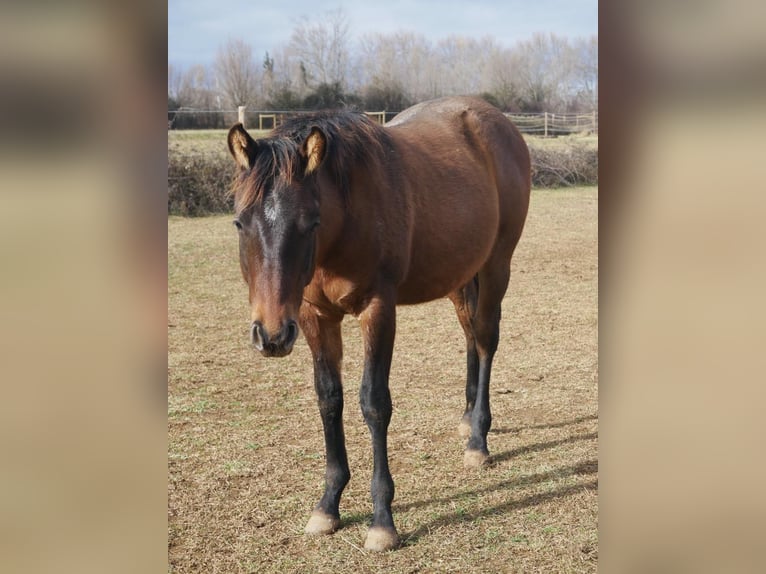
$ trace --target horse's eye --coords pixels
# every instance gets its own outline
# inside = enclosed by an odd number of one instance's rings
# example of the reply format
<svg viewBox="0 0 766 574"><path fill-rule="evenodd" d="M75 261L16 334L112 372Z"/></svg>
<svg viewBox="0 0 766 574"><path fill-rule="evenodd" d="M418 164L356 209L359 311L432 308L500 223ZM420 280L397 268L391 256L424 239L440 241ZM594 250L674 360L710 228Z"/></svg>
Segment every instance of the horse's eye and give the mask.
<svg viewBox="0 0 766 574"><path fill-rule="evenodd" d="M242 227L242 223L237 219L234 219L232 223L236 226L237 230L241 231L243 226Z"/></svg>
<svg viewBox="0 0 766 574"><path fill-rule="evenodd" d="M312 220L308 219L303 221L299 223L299 229L302 234L307 235L314 233L318 227L320 222L318 218Z"/></svg>

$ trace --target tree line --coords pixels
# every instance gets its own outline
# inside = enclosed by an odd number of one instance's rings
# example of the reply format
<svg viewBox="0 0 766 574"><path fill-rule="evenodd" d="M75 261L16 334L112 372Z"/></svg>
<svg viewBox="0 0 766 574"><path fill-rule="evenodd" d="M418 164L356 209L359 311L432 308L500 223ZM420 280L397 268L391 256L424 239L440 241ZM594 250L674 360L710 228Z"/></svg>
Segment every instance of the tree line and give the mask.
<svg viewBox="0 0 766 574"><path fill-rule="evenodd" d="M195 65L184 70L168 65L168 109L190 108L209 110L235 109L242 104L254 109L273 110L314 109L350 105L373 111L398 111L420 101L448 95L477 93L506 112L588 112L597 108L598 66L598 37L570 39L550 33L539 33L510 47L503 47L492 37L477 39L452 35L433 43L417 32L370 33L357 39L351 37L348 16L340 9L313 20L304 19L295 25L288 43L258 57L243 39L232 39L221 46L212 65Z"/></svg>

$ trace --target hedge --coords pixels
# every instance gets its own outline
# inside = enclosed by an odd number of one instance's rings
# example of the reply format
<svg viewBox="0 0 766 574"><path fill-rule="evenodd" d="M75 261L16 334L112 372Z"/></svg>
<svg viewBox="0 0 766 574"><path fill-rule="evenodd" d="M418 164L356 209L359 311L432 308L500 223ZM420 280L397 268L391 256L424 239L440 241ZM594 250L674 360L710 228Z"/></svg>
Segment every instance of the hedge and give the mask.
<svg viewBox="0 0 766 574"><path fill-rule="evenodd" d="M530 150L532 165L532 186L540 188L549 188L584 185L598 185L598 148L575 142L560 147L530 146Z"/></svg>
<svg viewBox="0 0 766 574"><path fill-rule="evenodd" d="M229 157L208 156L188 157L178 157L171 154L168 159L168 213L173 215L192 216L201 216L218 213L233 212L233 198L228 193L235 174L234 161Z"/></svg>
<svg viewBox="0 0 766 574"><path fill-rule="evenodd" d="M186 157L170 154L168 165L168 213L173 215L196 216L232 212L234 203L228 191L236 171L231 157L220 155ZM550 188L583 185L596 185L598 181L598 148L577 142L573 142L562 146L530 146L532 165L532 185L537 188Z"/></svg>

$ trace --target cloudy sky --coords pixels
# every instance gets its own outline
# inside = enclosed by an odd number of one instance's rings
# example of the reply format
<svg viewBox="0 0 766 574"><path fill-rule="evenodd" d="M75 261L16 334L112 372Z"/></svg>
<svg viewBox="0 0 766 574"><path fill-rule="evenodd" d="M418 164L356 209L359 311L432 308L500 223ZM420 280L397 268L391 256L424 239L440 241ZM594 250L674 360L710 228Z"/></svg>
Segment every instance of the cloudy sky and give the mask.
<svg viewBox="0 0 766 574"><path fill-rule="evenodd" d="M183 68L197 63L208 64L213 62L218 47L231 38L240 38L252 45L257 56L288 44L292 29L302 17L310 18L341 7L348 18L352 41L369 32L388 33L403 30L420 33L433 42L450 35L478 37L491 36L508 48L518 41L526 39L536 32L553 32L559 35L572 37L597 35L598 0L345 0L286 0L281 2L273 0L168 0L168 63Z"/></svg>

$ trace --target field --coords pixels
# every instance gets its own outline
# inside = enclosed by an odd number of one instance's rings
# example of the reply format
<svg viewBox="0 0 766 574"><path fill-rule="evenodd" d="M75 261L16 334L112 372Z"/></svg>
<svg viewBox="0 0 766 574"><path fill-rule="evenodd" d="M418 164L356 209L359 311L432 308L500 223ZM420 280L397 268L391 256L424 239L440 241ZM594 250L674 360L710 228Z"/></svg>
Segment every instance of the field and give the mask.
<svg viewBox="0 0 766 574"><path fill-rule="evenodd" d="M216 155L229 158L226 142L227 130L168 130L168 150L170 155L187 156L207 156ZM567 136L545 138L533 135L525 135L524 137L530 147L562 147L577 143L590 147L598 147L598 135L589 135L574 134ZM256 129L248 129L249 133L255 138L262 137L268 134L268 130L260 131Z"/></svg>
<svg viewBox="0 0 766 574"><path fill-rule="evenodd" d="M247 291L239 273L236 235L229 216L168 220L168 370L169 482L168 507L170 571L175 573L364 572L410 573L419 572L595 572L597 568L598 407L597 316L597 187L534 191L527 226L512 265L511 284L503 304L500 344L494 365L491 392L493 426L488 439L494 465L479 471L463 470L462 442L456 431L464 403L464 338L448 300L400 309L391 383L394 411L388 441L395 487L394 518L404 545L398 551L377 555L361 550L371 511L369 492L371 457L369 436L357 402L363 354L358 325L353 316L344 321L345 428L352 478L341 503L342 528L330 537L308 538L302 529L322 491L324 469L321 424L314 396L309 350L301 337L289 358L266 360L249 347Z"/></svg>

